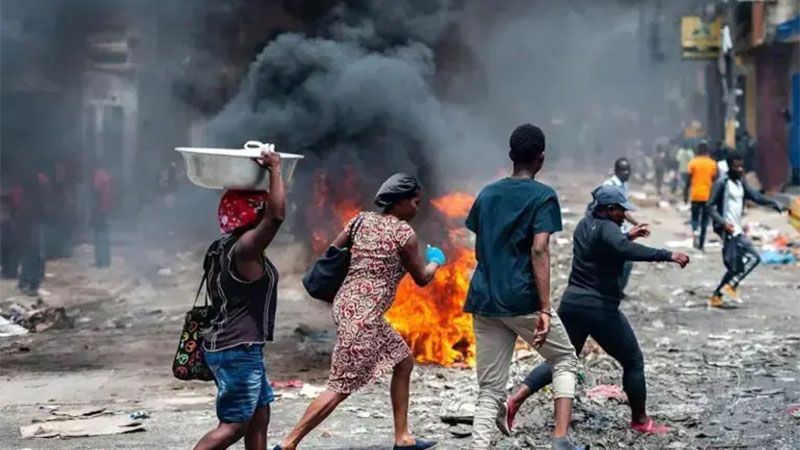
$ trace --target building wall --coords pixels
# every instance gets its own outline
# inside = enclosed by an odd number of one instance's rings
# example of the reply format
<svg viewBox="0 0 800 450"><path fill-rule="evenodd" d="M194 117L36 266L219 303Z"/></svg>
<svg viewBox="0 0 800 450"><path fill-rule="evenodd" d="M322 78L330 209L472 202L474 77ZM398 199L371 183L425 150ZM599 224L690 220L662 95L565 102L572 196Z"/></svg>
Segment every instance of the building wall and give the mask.
<svg viewBox="0 0 800 450"><path fill-rule="evenodd" d="M781 190L788 180L788 129L782 109L788 106L790 83L789 78L790 58L788 46L778 45L758 47L754 52L756 68L757 100L757 143L756 166L758 175L764 189L771 192Z"/></svg>

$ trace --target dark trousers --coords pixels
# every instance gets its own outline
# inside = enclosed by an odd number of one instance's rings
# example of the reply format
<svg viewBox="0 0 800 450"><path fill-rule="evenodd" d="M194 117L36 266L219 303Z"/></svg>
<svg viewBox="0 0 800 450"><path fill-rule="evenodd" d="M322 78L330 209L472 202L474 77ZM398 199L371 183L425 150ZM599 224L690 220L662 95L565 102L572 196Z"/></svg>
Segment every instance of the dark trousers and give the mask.
<svg viewBox="0 0 800 450"><path fill-rule="evenodd" d="M695 247L702 250L705 242L707 228L709 221L709 216L705 208L706 204L705 202L693 202L691 204L691 223L692 229L695 235Z"/></svg>
<svg viewBox="0 0 800 450"><path fill-rule="evenodd" d="M611 356L619 362L623 369L623 389L627 395L632 408L644 408L646 397L646 387L643 357L637 339L631 326L623 312L617 309L606 309L586 308L562 303L558 310L558 314L578 355L585 344L586 339L590 336ZM546 363L542 363L531 371L523 382L533 393L552 382L552 367Z"/></svg>
<svg viewBox="0 0 800 450"><path fill-rule="evenodd" d="M17 278L19 267L19 250L20 244L14 232L14 228L11 220L5 220L0 227L0 276L5 279L13 279Z"/></svg>
<svg viewBox="0 0 800 450"><path fill-rule="evenodd" d="M723 251L724 256L729 246L734 245L738 247L738 254L745 262L739 267L740 271L728 269L724 275L715 292L716 295L720 295L722 289L726 284L730 284L734 289L758 266L761 261L759 253L754 247L751 241L742 234L734 237L727 235L724 238Z"/></svg>
<svg viewBox="0 0 800 450"><path fill-rule="evenodd" d="M111 254L110 231L107 221L104 218L96 220L94 228L94 245L95 263L97 267L105 268L111 266Z"/></svg>
<svg viewBox="0 0 800 450"><path fill-rule="evenodd" d="M21 268L18 279L18 287L22 290L34 292L38 290L45 275L45 247L43 226L40 223L32 226L28 232L26 243L22 250L20 257Z"/></svg>
<svg viewBox="0 0 800 450"><path fill-rule="evenodd" d="M688 198L690 183L690 175L686 172L682 172L679 176L679 182L682 189L682 197L685 203Z"/></svg>
<svg viewBox="0 0 800 450"><path fill-rule="evenodd" d="M662 168L656 168L655 171L655 180L654 180L657 193L659 196L662 192L663 181L665 176L665 170Z"/></svg>

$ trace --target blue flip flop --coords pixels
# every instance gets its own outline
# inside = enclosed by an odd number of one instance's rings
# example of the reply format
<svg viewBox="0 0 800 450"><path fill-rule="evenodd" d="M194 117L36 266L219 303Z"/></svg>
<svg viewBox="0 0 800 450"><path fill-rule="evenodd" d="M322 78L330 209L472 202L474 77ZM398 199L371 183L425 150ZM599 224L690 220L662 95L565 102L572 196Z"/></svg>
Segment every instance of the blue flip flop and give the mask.
<svg viewBox="0 0 800 450"><path fill-rule="evenodd" d="M401 446L395 445L392 450L424 450L436 448L438 445L438 443L434 441L428 441L417 439L415 444L406 446Z"/></svg>

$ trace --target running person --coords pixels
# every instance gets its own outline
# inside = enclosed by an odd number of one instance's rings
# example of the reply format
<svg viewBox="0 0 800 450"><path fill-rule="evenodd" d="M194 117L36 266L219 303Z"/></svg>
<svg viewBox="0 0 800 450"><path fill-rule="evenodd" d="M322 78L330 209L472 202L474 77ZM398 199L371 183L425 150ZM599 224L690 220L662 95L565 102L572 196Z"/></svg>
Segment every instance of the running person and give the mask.
<svg viewBox="0 0 800 450"><path fill-rule="evenodd" d="M572 268L568 286L563 295L558 312L576 352L580 353L589 335L610 355L623 366L623 388L627 395L632 412L631 429L645 433L665 433L669 429L655 423L646 413L646 388L643 357L632 327L619 307L623 295L619 282L625 261L673 262L684 268L689 261L689 257L682 253L674 253L637 244L631 241L650 235L646 224L637 225L626 235L621 232L619 226L624 221L625 211L636 210L627 200L623 192L616 187L604 185L593 191L593 210L582 219L575 229ZM532 370L522 385L508 400L508 426L513 426L514 417L525 399L553 381L553 367L545 362Z"/></svg>
<svg viewBox="0 0 800 450"><path fill-rule="evenodd" d="M748 185L744 179L745 168L743 155L735 151L730 151L727 162L729 169L727 176L720 178L714 185L707 207L707 212L714 222L714 230L723 238L723 257L727 270L709 302L709 306L719 308L735 308L735 303L741 303L741 298L738 293L738 286L755 268L760 262L760 256L744 232L742 221L745 200L750 200L763 206L769 206L781 213L785 208L777 202L762 195Z"/></svg>

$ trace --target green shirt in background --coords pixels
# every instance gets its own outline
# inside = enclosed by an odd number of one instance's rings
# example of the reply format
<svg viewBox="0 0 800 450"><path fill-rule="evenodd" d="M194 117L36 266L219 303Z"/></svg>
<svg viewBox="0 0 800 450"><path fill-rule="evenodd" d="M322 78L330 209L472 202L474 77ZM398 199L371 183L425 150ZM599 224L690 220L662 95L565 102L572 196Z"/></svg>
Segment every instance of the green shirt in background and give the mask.
<svg viewBox="0 0 800 450"><path fill-rule="evenodd" d="M692 149L688 148L680 148L676 155L676 160L678 161L678 165L679 173L688 173L688 165L690 160L694 157L694 153Z"/></svg>

